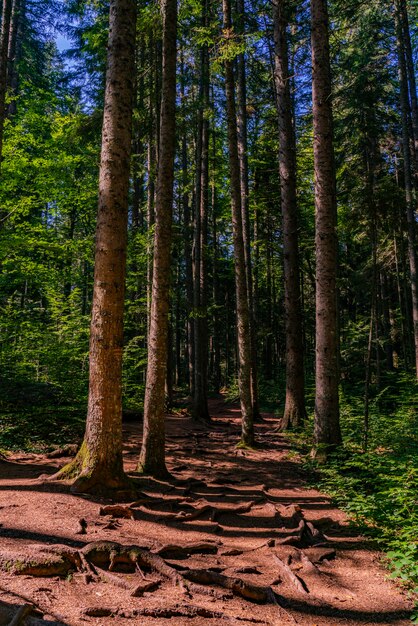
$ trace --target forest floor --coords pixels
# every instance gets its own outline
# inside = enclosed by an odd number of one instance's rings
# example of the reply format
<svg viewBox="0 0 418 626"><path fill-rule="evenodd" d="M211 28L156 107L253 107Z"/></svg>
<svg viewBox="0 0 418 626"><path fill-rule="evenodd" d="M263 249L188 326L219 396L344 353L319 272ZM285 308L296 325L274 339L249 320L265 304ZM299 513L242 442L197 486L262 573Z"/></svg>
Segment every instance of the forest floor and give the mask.
<svg viewBox="0 0 418 626"><path fill-rule="evenodd" d="M389 581L378 554L370 542L353 531L346 517L324 494L307 487L307 478L299 458L284 435L273 432L278 422L268 415L257 427L258 450L237 450L240 428L240 409L215 398L210 405L213 424L210 428L192 422L186 415L167 415L167 464L175 479L162 482L136 476L140 492L139 501L106 509L107 501L71 494L67 484L41 481L37 476L53 472L68 459L36 454L15 454L0 462L0 624L42 626L47 624L117 626L131 623L149 626L168 624L183 625L241 624L326 626L391 624L408 625L411 606L406 594ZM140 446L142 423L125 423L125 470L134 472ZM141 550L122 550L126 546L139 546ZM34 605L40 612L32 612L28 605ZM92 558L100 553L103 560Z"/></svg>

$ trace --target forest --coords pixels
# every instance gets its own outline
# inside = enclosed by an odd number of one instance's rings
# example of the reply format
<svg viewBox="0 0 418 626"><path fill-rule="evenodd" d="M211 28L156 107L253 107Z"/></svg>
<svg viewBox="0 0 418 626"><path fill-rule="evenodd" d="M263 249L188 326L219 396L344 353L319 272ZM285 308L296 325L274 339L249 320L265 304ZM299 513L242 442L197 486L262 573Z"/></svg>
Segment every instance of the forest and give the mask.
<svg viewBox="0 0 418 626"><path fill-rule="evenodd" d="M418 623L418 280L417 253L418 165L418 4L413 0L0 0L0 626L117 626L131 622L145 626L241 624L327 626Z"/></svg>

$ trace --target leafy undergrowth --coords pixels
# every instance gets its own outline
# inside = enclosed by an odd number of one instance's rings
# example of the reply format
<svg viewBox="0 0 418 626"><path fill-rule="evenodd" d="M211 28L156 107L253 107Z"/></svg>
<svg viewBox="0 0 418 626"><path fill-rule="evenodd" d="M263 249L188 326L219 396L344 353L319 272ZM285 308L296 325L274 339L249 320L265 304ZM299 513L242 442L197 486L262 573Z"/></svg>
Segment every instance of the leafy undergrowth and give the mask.
<svg viewBox="0 0 418 626"><path fill-rule="evenodd" d="M344 390L341 395L341 414L344 437L344 448L333 454L325 465L318 465L310 460L306 461L309 470L315 474L315 484L332 496L338 505L348 512L354 525L366 535L374 539L379 548L383 550L391 575L408 588L414 597L418 599L418 427L417 386L412 377L404 377L397 381L389 380L388 385L375 395L371 403L368 451L363 451L361 442L363 434L361 389ZM412 621L418 622L418 606Z"/></svg>
<svg viewBox="0 0 418 626"><path fill-rule="evenodd" d="M60 445L75 441L83 434L85 420L85 405L84 398L77 402L61 388L47 383L24 380L10 382L6 379L1 379L2 393L0 404L0 450L21 450L35 452L41 452L56 445Z"/></svg>

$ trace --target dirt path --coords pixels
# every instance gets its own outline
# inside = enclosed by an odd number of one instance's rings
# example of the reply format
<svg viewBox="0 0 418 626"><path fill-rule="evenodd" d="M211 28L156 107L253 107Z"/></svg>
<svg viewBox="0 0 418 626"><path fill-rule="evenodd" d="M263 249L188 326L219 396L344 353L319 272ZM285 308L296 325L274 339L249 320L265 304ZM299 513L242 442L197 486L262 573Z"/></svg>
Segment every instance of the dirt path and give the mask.
<svg viewBox="0 0 418 626"><path fill-rule="evenodd" d="M408 624L409 601L386 577L377 553L373 551L367 541L351 533L344 515L320 492L306 488L306 477L283 436L271 433L275 422L270 418L257 427L257 437L263 448L256 451L235 450L239 432L239 410L235 407L225 407L223 401L213 400L210 407L215 422L211 429L193 424L188 417L168 416L168 467L177 480L167 483L138 478L143 501L115 512L117 516L99 514L100 508L109 503L69 494L67 485L43 483L35 478L42 473L51 473L67 459L52 459L39 455L15 455L8 462L0 461L0 568L0 624L10 624L17 604L32 603L39 607L41 613L16 623L38 625L56 623L78 626L85 623L103 626L132 623L147 626L166 624L184 625L245 624L322 626L392 624L399 626ZM12 571L21 555L33 555L34 561L46 547L65 546L75 553L86 545L99 539L146 548L154 555L159 554L179 577L200 578L185 587L152 570L137 571L131 567L115 567L115 572L98 577L76 572L65 577L13 575ZM133 472L139 448L141 425L127 424L125 428L125 451L126 469ZM243 599L239 594L248 587L252 594L270 588L275 592L267 603L259 604ZM79 534L81 517L86 521L86 534ZM186 548L182 555L172 545ZM89 616L92 608L97 609L97 617ZM131 596L133 588L138 597Z"/></svg>

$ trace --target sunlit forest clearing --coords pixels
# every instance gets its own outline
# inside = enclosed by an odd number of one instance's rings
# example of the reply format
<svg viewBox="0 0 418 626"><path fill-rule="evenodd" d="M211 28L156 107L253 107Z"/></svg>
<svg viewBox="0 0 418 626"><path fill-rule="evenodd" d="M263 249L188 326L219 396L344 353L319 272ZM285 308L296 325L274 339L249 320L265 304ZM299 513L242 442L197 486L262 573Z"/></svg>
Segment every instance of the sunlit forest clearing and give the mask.
<svg viewBox="0 0 418 626"><path fill-rule="evenodd" d="M149 0L0 0L0 626L174 625L359 626L418 622L418 280L416 231L418 199L418 8L412 0Z"/></svg>

